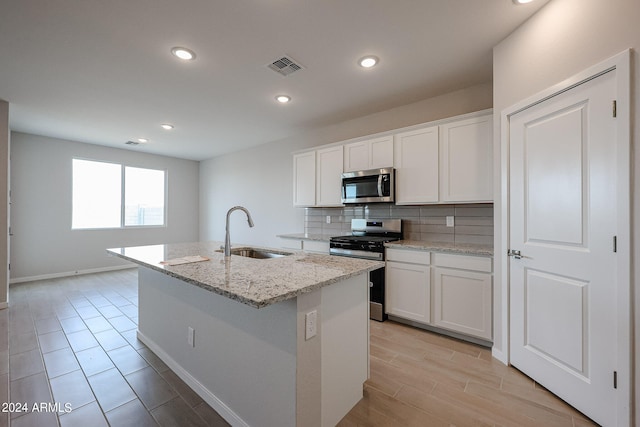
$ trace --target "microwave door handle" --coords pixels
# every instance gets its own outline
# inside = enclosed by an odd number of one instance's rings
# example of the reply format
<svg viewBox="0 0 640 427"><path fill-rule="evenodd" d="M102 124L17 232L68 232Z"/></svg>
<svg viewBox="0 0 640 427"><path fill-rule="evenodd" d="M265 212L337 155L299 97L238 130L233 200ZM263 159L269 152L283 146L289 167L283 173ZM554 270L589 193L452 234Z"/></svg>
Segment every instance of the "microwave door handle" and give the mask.
<svg viewBox="0 0 640 427"><path fill-rule="evenodd" d="M383 197L383 191L382 187L383 179L383 175L381 174L379 175L378 176L378 180L377 185L378 195L379 197Z"/></svg>

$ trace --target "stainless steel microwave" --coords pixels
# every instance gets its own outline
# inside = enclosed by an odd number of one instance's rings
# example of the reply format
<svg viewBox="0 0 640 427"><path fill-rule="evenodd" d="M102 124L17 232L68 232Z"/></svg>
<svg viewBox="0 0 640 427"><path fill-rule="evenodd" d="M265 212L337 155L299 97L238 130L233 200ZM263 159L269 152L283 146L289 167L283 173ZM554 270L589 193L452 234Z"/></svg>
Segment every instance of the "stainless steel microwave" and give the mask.
<svg viewBox="0 0 640 427"><path fill-rule="evenodd" d="M344 173L342 175L342 203L349 204L391 202L395 202L395 185L394 180L395 176L395 172L393 168L383 168L381 169L375 169Z"/></svg>

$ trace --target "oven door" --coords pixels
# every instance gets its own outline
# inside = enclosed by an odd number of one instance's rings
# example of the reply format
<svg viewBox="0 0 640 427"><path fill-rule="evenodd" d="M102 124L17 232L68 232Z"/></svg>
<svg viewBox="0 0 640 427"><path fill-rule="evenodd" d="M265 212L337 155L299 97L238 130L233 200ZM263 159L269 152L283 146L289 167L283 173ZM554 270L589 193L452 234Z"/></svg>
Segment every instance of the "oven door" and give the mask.
<svg viewBox="0 0 640 427"><path fill-rule="evenodd" d="M378 169L355 172L351 172L342 174L342 203L362 203L385 202L394 202L394 171L391 167L387 169Z"/></svg>

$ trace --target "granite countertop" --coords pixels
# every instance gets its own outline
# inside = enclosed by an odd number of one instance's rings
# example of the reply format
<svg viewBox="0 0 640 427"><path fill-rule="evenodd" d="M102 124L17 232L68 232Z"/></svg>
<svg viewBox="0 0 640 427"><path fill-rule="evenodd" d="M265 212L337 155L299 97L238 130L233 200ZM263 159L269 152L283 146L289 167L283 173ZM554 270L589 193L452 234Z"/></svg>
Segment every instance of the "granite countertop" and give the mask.
<svg viewBox="0 0 640 427"><path fill-rule="evenodd" d="M330 238L332 237L344 235L350 235L350 233L332 232L334 233L322 234L296 233L290 234L284 234L278 235L275 237L283 238L300 240L304 240L323 241L329 242Z"/></svg>
<svg viewBox="0 0 640 427"><path fill-rule="evenodd" d="M235 244L232 249L248 247L268 250L272 252L287 253L292 254L281 258L257 259L234 255L225 263L223 252L218 252L222 242L196 242L107 249L107 253L163 273L191 284L256 308L264 307L282 301L294 298L300 295L343 280L385 266L382 262L293 251L267 248ZM208 257L210 261L205 261L173 266L159 264L162 261L197 255Z"/></svg>
<svg viewBox="0 0 640 427"><path fill-rule="evenodd" d="M459 243L431 242L412 240L402 240L386 243L385 246L389 248L403 248L437 252L461 254L466 255L489 256L493 256L494 252L493 247L488 245L475 244Z"/></svg>

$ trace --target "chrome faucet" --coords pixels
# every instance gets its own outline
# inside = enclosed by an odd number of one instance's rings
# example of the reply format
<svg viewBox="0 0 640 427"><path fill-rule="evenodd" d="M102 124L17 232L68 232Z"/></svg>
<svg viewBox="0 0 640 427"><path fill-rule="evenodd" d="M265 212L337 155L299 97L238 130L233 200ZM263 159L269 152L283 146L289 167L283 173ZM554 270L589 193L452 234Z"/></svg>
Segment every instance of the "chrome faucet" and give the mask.
<svg viewBox="0 0 640 427"><path fill-rule="evenodd" d="M237 210L241 210L245 212L247 219L249 227L254 227L253 221L249 212L245 207L240 206L237 206L230 208L226 215L225 243L224 248L224 254L225 258L230 257L231 244L230 240L229 225L229 221L230 215L233 211Z"/></svg>

